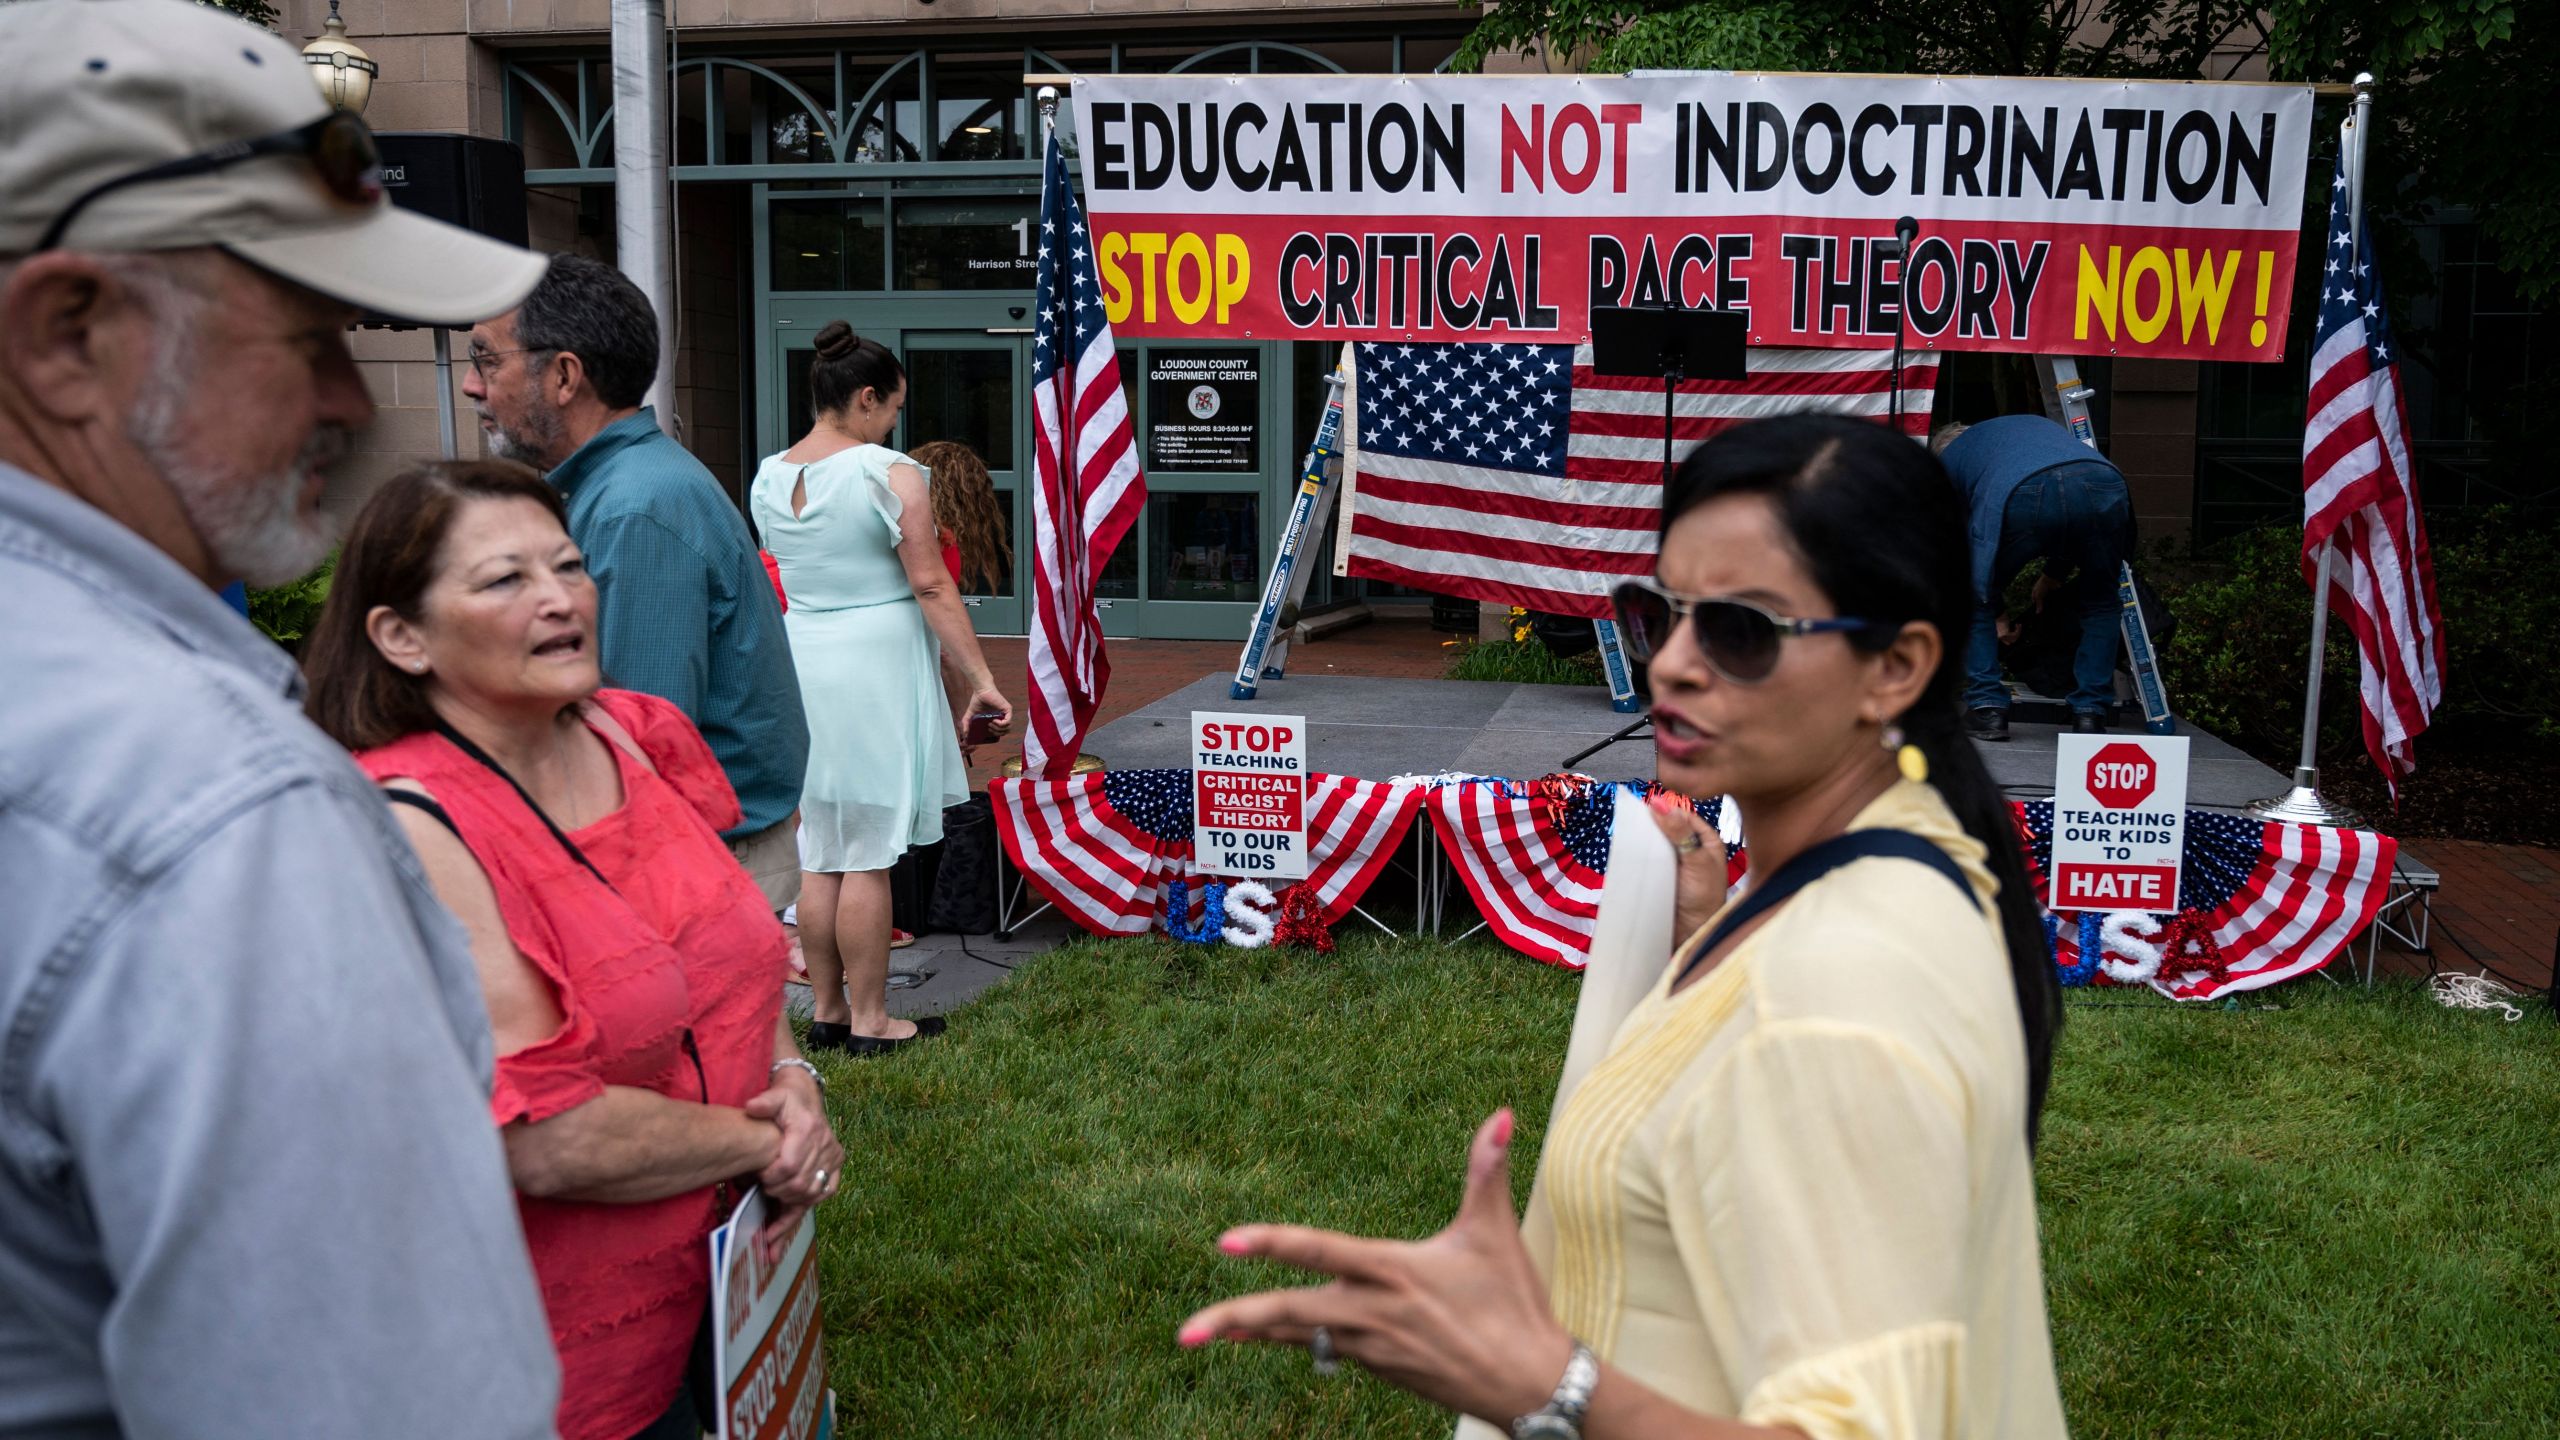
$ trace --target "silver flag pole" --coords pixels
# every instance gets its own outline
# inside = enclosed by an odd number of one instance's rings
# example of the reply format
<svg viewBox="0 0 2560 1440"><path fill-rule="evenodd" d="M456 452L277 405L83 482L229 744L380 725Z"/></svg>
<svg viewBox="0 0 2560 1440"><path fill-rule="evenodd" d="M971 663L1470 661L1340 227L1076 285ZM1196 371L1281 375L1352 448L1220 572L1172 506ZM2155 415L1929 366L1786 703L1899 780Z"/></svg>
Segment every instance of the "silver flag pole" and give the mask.
<svg viewBox="0 0 2560 1440"><path fill-rule="evenodd" d="M2307 824L2352 828L2364 823L2355 811L2321 795L2318 785L2317 753L2330 588L2336 548L2334 538L2321 546L2316 572L2302 744L2291 787L2281 795L2249 803L2247 812L2260 818ZM2361 72L2354 80L2355 97L2349 126L2346 160L2349 192L2350 264L2360 261L2366 152L2374 76Z"/></svg>

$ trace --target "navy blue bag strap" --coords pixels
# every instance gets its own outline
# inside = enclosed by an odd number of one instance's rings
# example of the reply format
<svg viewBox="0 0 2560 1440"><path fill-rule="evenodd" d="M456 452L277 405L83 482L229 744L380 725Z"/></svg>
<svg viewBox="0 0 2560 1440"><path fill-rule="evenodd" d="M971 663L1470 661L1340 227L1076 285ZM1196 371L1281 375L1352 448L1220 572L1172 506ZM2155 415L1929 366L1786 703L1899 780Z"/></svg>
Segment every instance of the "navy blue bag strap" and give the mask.
<svg viewBox="0 0 2560 1440"><path fill-rule="evenodd" d="M1751 891L1718 922L1672 982L1674 990L1731 935L1831 871L1861 859L1879 857L1903 859L1923 864L1950 881L1972 902L1975 897L1966 875L1938 846L1910 832L1896 829L1867 829L1848 832L1808 848Z"/></svg>

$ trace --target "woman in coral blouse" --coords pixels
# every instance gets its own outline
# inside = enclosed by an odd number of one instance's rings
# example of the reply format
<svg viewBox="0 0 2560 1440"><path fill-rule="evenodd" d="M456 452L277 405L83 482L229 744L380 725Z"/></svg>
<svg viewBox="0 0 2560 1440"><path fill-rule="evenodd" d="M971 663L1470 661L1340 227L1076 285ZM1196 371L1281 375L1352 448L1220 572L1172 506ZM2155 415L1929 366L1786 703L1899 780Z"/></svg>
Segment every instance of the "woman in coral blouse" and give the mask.
<svg viewBox="0 0 2560 1440"><path fill-rule="evenodd" d="M563 1372L559 1428L566 1440L691 1437L699 1433L685 1378L708 1300L707 1238L742 1184L761 1184L779 1211L762 1240L769 1248L837 1185L843 1155L827 1123L816 1071L800 1057L779 1001L787 945L760 892L718 838L740 809L712 753L683 713L656 697L599 688L595 593L553 491L524 466L486 462L415 469L386 485L356 519L306 655L310 713L385 788L440 895L469 932L499 1054L493 1100Z"/></svg>
<svg viewBox="0 0 2560 1440"><path fill-rule="evenodd" d="M2044 1305L2030 1152L2060 1018L2060 994L2008 805L1959 726L1972 593L1963 519L1947 474L1920 446L1869 420L1793 415L1740 426L1698 448L1666 489L1657 577L1618 586L1617 611L1631 654L1649 662L1660 780L1681 793L1735 797L1750 829L1747 893L1727 906L1724 850L1686 805L1658 818L1679 858L1653 853L1667 883L1646 912L1668 947L1593 959L1526 1223L1512 1212L1506 1110L1478 1130L1457 1220L1420 1243L1365 1239L1282 1225L1244 1225L1222 1238L1228 1254L1268 1257L1334 1277L1332 1284L1239 1297L1199 1312L1178 1333L1185 1345L1226 1338L1309 1345L1322 1370L1336 1353L1463 1413L1467 1440L1960 1440L2061 1440L2065 1431ZM1593 1012L1595 984L1622 960L1632 971L1624 1005Z"/></svg>

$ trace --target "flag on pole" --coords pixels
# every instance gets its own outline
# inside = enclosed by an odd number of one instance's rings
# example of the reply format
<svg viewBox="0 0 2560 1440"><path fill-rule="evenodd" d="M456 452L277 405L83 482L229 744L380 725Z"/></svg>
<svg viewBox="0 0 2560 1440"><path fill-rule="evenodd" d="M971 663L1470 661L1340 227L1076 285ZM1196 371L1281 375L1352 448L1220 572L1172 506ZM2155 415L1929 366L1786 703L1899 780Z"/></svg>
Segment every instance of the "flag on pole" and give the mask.
<svg viewBox="0 0 2560 1440"><path fill-rule="evenodd" d="M1053 128L1047 136L1035 286L1036 322L1031 364L1036 424L1034 467L1034 565L1024 757L1025 777L1067 778L1108 682L1109 668L1095 604L1095 578L1134 522L1146 497L1132 427L1086 226Z"/></svg>
<svg viewBox="0 0 2560 1440"><path fill-rule="evenodd" d="M1658 380L1600 375L1586 344L1361 342L1355 377L1356 442L1348 469L1356 478L1345 571L1453 596L1595 619L1610 615L1609 591L1624 578L1651 575L1661 508L1663 384ZM1675 460L1712 435L1754 418L1806 410L1890 419L1892 350L1752 349L1745 381L1683 382L1674 411ZM1935 355L1905 364L1902 426L1915 437L1926 435L1937 372Z"/></svg>
<svg viewBox="0 0 2560 1440"><path fill-rule="evenodd" d="M2306 515L2303 556L2306 578L2318 585L2320 547L2335 542L2328 605L2346 620L2360 649L2362 727L2368 750L2396 794L2397 779L2414 769L2412 745L2440 701L2444 649L2430 556L2406 434L2404 399L2380 279L2369 259L2369 232L2355 225L2356 204L2343 144L2332 193L2304 438Z"/></svg>

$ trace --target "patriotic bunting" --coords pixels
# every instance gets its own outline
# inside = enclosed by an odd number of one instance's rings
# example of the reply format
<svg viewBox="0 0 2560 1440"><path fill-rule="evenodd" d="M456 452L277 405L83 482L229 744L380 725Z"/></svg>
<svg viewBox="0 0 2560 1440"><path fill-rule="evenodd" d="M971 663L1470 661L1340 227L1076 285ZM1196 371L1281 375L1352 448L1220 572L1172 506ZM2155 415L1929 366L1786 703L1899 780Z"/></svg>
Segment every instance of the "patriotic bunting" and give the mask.
<svg viewBox="0 0 2560 1440"><path fill-rule="evenodd" d="M1007 858L1036 890L1076 924L1096 935L1144 935L1157 923L1165 883L1201 874L1193 860L1192 773L1187 768L1107 772L1057 780L996 780L989 790ZM1306 888L1320 901L1325 924L1347 917L1399 845L1421 800L1416 786L1315 773L1309 777L1308 816L1310 874L1282 895Z"/></svg>
<svg viewBox="0 0 2560 1440"><path fill-rule="evenodd" d="M1530 782L1455 776L1430 783L1429 813L1447 856L1492 933L1512 949L1543 962L1573 969L1583 968L1594 932L1618 785L1565 774ZM1729 878L1739 878L1743 853L1720 800L1695 802L1698 813L1726 837Z"/></svg>
<svg viewBox="0 0 2560 1440"><path fill-rule="evenodd" d="M2328 965L2370 922L2388 896L2397 856L2396 841L2370 831L2282 823L2193 809L2188 812L2179 901L2188 929L2207 937L2224 973L2179 965L2180 953L2173 949L2149 984L2175 999L2200 999L2269 986ZM2049 800L2016 806L2040 894L2051 855L2053 807ZM2056 962L2068 969L2082 963L2075 923L2060 926Z"/></svg>
<svg viewBox="0 0 2560 1440"><path fill-rule="evenodd" d="M1350 914L1421 813L1426 813L1449 862L1493 935L1524 956L1574 970L1585 964L1609 858L1611 822L1619 784L1569 774L1529 780L1449 775L1374 781L1320 773L1310 777L1310 877L1279 894L1284 915L1331 925ZM2390 894L2397 843L2373 832L2260 821L2213 811L2190 810L2177 912L2153 935L2128 917L2048 915L2057 965L2070 977L2124 984L2131 975L2178 1000L2199 1000L2262 987L2320 969L2363 932ZM1157 768L1057 780L998 780L990 789L1006 856L1029 884L1077 925L1096 935L1142 935L1160 927L1171 883L1188 883L1185 925L1213 923L1198 907L1202 876L1192 856L1191 771ZM2039 878L2051 863L2053 805L2036 800L2013 807L2032 873ZM1718 799L1693 803L1726 841L1728 878L1739 881L1748 859L1738 815ZM2104 958L2084 954L2085 936L2113 934ZM2162 954L2155 974L2140 962L2150 948Z"/></svg>

